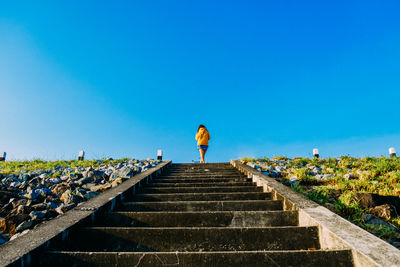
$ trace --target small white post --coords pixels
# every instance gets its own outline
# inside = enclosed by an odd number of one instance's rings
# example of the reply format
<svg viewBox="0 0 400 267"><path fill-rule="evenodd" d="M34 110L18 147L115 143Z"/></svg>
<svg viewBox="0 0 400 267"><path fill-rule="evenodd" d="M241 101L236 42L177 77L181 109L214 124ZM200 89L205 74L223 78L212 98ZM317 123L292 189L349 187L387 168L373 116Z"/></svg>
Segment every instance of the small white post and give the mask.
<svg viewBox="0 0 400 267"><path fill-rule="evenodd" d="M6 154L8 153L4 152L1 152L0 155L0 161L5 161L6 159Z"/></svg>
<svg viewBox="0 0 400 267"><path fill-rule="evenodd" d="M389 153L390 157L396 157L396 152L395 148L391 147L390 149L389 147Z"/></svg>
<svg viewBox="0 0 400 267"><path fill-rule="evenodd" d="M162 160L162 154L163 154L162 150L158 150L157 153L157 160L163 161Z"/></svg>
<svg viewBox="0 0 400 267"><path fill-rule="evenodd" d="M84 160L85 152L82 150L81 150L78 155L78 160L82 160L80 161Z"/></svg>
<svg viewBox="0 0 400 267"><path fill-rule="evenodd" d="M319 158L319 149L315 148L313 150L313 154L314 158Z"/></svg>

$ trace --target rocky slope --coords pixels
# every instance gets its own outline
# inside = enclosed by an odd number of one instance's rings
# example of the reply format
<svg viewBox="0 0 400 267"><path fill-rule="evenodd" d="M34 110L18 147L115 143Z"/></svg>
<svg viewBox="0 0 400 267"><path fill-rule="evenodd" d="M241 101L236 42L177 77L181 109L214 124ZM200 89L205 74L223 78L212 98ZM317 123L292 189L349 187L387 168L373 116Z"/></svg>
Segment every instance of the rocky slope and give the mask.
<svg viewBox="0 0 400 267"><path fill-rule="evenodd" d="M81 161L62 161L48 162L39 160L19 162L0 162L0 245L25 233L42 222L51 219L68 211L81 203L94 197L107 189L114 187L137 174L158 164L160 162L149 159L145 160L123 159L118 160L104 159L105 160Z"/></svg>
<svg viewBox="0 0 400 267"><path fill-rule="evenodd" d="M291 159L283 157L256 159L245 158L241 160L248 165L286 185L316 202L385 240L400 249L400 158L374 158L370 157L362 158L355 158L343 156L339 158L313 159L299 157Z"/></svg>

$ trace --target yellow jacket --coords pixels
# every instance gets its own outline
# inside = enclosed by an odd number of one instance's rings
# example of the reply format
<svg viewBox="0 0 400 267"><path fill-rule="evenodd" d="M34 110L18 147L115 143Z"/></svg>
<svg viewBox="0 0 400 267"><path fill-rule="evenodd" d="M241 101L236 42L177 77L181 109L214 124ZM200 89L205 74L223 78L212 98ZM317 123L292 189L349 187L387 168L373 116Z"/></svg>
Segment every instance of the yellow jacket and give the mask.
<svg viewBox="0 0 400 267"><path fill-rule="evenodd" d="M208 131L204 128L200 128L196 134L195 140L196 138L197 142L198 140L197 145L207 145L208 147L208 140L210 140L210 135Z"/></svg>

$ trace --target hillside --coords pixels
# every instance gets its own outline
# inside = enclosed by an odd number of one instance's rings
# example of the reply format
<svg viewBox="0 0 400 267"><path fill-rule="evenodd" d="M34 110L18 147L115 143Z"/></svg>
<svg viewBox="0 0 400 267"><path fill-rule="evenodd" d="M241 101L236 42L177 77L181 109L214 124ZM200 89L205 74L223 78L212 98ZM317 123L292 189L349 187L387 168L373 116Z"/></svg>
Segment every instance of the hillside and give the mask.
<svg viewBox="0 0 400 267"><path fill-rule="evenodd" d="M377 158L370 157L356 158L345 156L339 158L315 159L297 157L292 159L282 156L277 156L271 159L265 158L258 159L242 158L243 162L286 185L295 191L320 204L388 242L394 246L400 248L400 163L400 158L387 158L383 157Z"/></svg>
<svg viewBox="0 0 400 267"><path fill-rule="evenodd" d="M83 202L92 198L104 191L117 185L139 173L158 164L158 161L150 160L120 159L116 160L110 159L101 160L69 161L44 161L40 160L7 162L0 162L0 245L21 235L43 222L62 214Z"/></svg>

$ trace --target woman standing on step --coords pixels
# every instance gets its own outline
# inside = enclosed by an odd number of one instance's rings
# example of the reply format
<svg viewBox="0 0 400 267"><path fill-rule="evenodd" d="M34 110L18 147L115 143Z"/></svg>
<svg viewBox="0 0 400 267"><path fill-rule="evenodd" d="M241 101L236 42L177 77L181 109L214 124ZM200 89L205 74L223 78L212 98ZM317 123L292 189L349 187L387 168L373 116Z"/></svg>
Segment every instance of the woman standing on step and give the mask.
<svg viewBox="0 0 400 267"><path fill-rule="evenodd" d="M205 163L204 160L205 155L208 147L208 142L210 139L210 135L208 131L204 125L200 125L198 128L195 139L197 140L197 145L200 152L200 156L201 158L200 163Z"/></svg>

